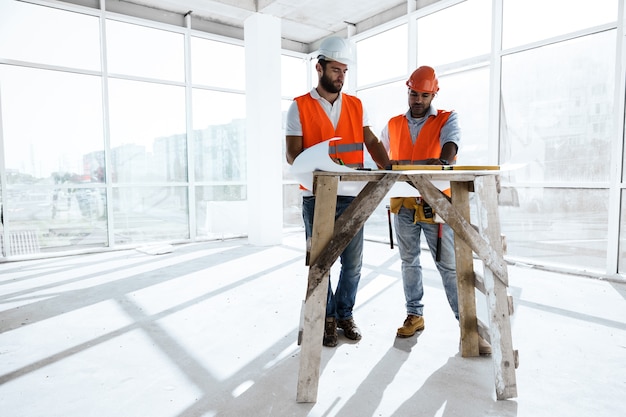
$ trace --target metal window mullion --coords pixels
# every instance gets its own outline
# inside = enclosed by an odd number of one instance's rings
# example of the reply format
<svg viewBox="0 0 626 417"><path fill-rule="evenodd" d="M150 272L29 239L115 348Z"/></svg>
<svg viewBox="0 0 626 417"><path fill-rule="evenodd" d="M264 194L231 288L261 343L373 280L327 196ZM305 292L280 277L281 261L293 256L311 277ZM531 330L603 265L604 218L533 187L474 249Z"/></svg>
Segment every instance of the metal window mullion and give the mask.
<svg viewBox="0 0 626 417"><path fill-rule="evenodd" d="M6 169L5 156L6 154L4 146L3 124L2 113L2 81L0 78L0 150L2 151L0 157L0 191L1 195L0 208L3 217L2 228L0 256L7 257L11 255L10 248L7 252L7 247L10 247L8 238L10 226L7 226L6 217L4 215L6 211L7 191L7 184Z"/></svg>
<svg viewBox="0 0 626 417"><path fill-rule="evenodd" d="M492 0L492 29L491 38L492 40L490 58L490 72L489 77L490 81L489 92L489 108L488 145L489 152L488 157L488 162L497 164L501 163L500 158L500 151L501 141L500 134L501 122L500 118L501 94L502 60L502 39L503 17L503 0Z"/></svg>
<svg viewBox="0 0 626 417"><path fill-rule="evenodd" d="M406 74L403 75L403 80L404 82L417 67L418 58L417 41L418 23L418 19L415 12L412 12L407 20L407 33L408 39L407 64L408 66Z"/></svg>
<svg viewBox="0 0 626 417"><path fill-rule="evenodd" d="M616 110L614 114L615 135L612 141L609 181L610 181L609 194L606 271L608 275L614 275L618 273L619 267L620 237L621 195L623 187L622 183L624 159L624 146L623 142L625 131L624 127L626 106L626 43L624 38L626 34L626 19L625 0L620 0L618 4L618 16L617 25L614 102L616 103Z"/></svg>
<svg viewBox="0 0 626 417"><path fill-rule="evenodd" d="M186 114L187 168L188 209L189 220L188 218L189 236L191 241L196 241L197 237L197 221L195 183L195 167L194 158L195 150L193 126L193 104L192 95L193 91L192 87L191 56L191 11L185 15L185 20L186 30L184 34L185 43L184 47L185 73L185 100Z"/></svg>
<svg viewBox="0 0 626 417"><path fill-rule="evenodd" d="M106 0L101 0L100 5L100 26L101 75L102 85L102 103L103 125L104 154L105 174L106 216L107 220L107 242L109 248L115 248L115 227L113 207L112 201L113 201L112 167L111 160L110 131L110 114L109 109L110 103L109 96L107 51L106 34Z"/></svg>

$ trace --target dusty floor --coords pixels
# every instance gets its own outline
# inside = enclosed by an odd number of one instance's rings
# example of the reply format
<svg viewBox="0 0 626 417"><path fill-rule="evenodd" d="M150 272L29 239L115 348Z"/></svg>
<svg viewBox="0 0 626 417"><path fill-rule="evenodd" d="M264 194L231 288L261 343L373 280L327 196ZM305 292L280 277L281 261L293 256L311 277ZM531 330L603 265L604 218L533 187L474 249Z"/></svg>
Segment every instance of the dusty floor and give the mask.
<svg viewBox="0 0 626 417"><path fill-rule="evenodd" d="M514 348L519 350L520 365L516 372L518 398L496 401L492 358L461 358L458 352L459 333L428 251L422 255L425 272L425 332L410 339L395 339L395 331L405 316L397 250L376 242L366 242L365 264L354 317L365 335L358 344L341 337L338 348L323 348L317 403L295 402L300 351L297 342L299 314L308 272L304 264L304 237L301 233L285 234L282 246L256 247L239 240L174 246L172 253L154 255L134 250L0 264L0 414L4 417L44 417L336 416L347 417L388 416L531 417L580 416L613 417L626 415L626 284L509 266L509 277L516 306L512 324Z"/></svg>

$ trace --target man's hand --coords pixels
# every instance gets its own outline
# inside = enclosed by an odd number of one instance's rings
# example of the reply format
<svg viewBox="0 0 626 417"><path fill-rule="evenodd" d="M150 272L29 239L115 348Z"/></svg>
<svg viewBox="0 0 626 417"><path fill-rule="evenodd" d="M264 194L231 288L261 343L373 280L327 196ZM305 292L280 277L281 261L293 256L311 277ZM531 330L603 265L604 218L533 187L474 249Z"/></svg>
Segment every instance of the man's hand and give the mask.
<svg viewBox="0 0 626 417"><path fill-rule="evenodd" d="M430 158L425 161L427 161L426 165L444 165L443 161L441 159L435 158Z"/></svg>

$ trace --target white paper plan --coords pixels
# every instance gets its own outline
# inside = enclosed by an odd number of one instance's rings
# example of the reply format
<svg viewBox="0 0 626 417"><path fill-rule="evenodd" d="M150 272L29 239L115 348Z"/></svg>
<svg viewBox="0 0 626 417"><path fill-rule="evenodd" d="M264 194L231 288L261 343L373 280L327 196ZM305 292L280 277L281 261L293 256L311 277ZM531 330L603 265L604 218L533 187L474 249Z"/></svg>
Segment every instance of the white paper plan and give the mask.
<svg viewBox="0 0 626 417"><path fill-rule="evenodd" d="M340 138L335 137L308 148L298 155L291 166L290 172L298 182L311 191L313 187L313 171L340 172L359 172L358 170L342 165L335 163L328 153L329 143ZM404 182L396 182L386 197L405 197L420 196L419 191L412 186ZM338 195L356 196L365 186L368 182L348 181L344 182L340 181L338 185ZM431 181L439 190L444 190L450 187L449 181ZM402 171L377 171L380 172L388 172L399 173Z"/></svg>

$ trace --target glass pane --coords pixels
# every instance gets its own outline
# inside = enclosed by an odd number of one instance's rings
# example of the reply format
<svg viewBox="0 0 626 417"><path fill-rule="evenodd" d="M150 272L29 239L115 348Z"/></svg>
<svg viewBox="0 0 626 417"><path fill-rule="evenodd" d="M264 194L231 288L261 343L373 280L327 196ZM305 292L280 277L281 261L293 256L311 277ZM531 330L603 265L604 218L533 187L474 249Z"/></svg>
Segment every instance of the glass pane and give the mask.
<svg viewBox="0 0 626 417"><path fill-rule="evenodd" d="M626 273L626 191L622 190L622 210L620 214L619 242L619 262L617 266L617 272L621 274Z"/></svg>
<svg viewBox="0 0 626 417"><path fill-rule="evenodd" d="M113 73L183 82L185 78L184 67L184 38L182 34L111 20L106 20L107 57L108 71Z"/></svg>
<svg viewBox="0 0 626 417"><path fill-rule="evenodd" d="M289 165L285 156L286 152L285 133L285 126L287 119L287 112L293 100L283 100L281 103L283 118L283 136L281 137L282 147L282 152L281 156L283 163L283 227L304 227L304 223L302 219L302 192L299 185L293 178L289 171Z"/></svg>
<svg viewBox="0 0 626 417"><path fill-rule="evenodd" d="M502 233L506 236L508 256L528 259L543 265L558 265L589 270L604 271L606 268L609 190L590 189L508 187L500 197L500 216Z"/></svg>
<svg viewBox="0 0 626 417"><path fill-rule="evenodd" d="M287 228L292 227L304 227L302 215L302 202L301 191L298 184L283 184L283 227Z"/></svg>
<svg viewBox="0 0 626 417"><path fill-rule="evenodd" d="M618 0L595 0L592 5L588 0L505 0L503 4L503 48L506 49L595 26L617 21ZM530 25L533 30L528 30Z"/></svg>
<svg viewBox="0 0 626 417"><path fill-rule="evenodd" d="M245 181L246 173L245 96L241 94L224 93L213 91L193 89L193 131L195 174L196 181L215 181L227 184L234 182L241 183ZM240 193L233 193L238 198L243 198Z"/></svg>
<svg viewBox="0 0 626 417"><path fill-rule="evenodd" d="M238 185L228 185L202 186L196 187L197 236L215 239L231 238L238 236L243 236L247 234L248 204L246 200L246 189L244 184Z"/></svg>
<svg viewBox="0 0 626 417"><path fill-rule="evenodd" d="M304 227L301 211L301 191L298 184L290 173L290 167L285 158L286 152L285 129L287 112L293 100L284 100L281 102L282 114L282 128L283 128L281 140L282 144L281 159L282 157L283 170L282 168L284 182L283 187L283 227L287 228L294 227Z"/></svg>
<svg viewBox="0 0 626 417"><path fill-rule="evenodd" d="M407 25L405 24L365 39L357 43L356 46L358 61L357 70L357 81L358 85L364 85L392 78L403 75L407 73L408 59L408 42Z"/></svg>
<svg viewBox="0 0 626 417"><path fill-rule="evenodd" d="M0 69L3 132L4 138L4 157L10 184L55 183L55 176L62 176L69 183L102 182L104 178L101 81L99 77L2 65Z"/></svg>
<svg viewBox="0 0 626 417"><path fill-rule="evenodd" d="M187 173L185 103L185 87L112 79L109 82L110 103L111 161L113 181L118 183L172 181L187 181Z"/></svg>
<svg viewBox="0 0 626 417"><path fill-rule="evenodd" d="M99 19L96 17L39 6L18 1L0 0L0 57L10 59L98 71L100 70Z"/></svg>
<svg viewBox="0 0 626 417"><path fill-rule="evenodd" d="M307 68L308 60L284 55L281 56L281 96L292 99L307 92Z"/></svg>
<svg viewBox="0 0 626 417"><path fill-rule="evenodd" d="M457 164L462 165L484 165L489 164L488 140L489 118L489 69L485 67L439 77L440 90L433 101L433 105L438 109L453 110L457 112L461 129L461 145L458 153Z"/></svg>
<svg viewBox="0 0 626 417"><path fill-rule="evenodd" d="M55 185L7 186L7 203L3 208L4 224L9 233L7 247L3 248L7 255L21 255L70 250L107 245L106 197L104 186L80 187L70 184L63 178L55 178Z"/></svg>
<svg viewBox="0 0 626 417"><path fill-rule="evenodd" d="M290 166L286 159L286 144L285 135L286 121L288 110L292 103L292 100L281 100L282 118L282 135L280 139L281 141L281 152L282 164L283 180L288 181L293 181L294 179L290 172Z"/></svg>
<svg viewBox="0 0 626 417"><path fill-rule="evenodd" d="M113 209L114 213L115 244L119 245L180 239L189 239L188 214L189 213L187 187L160 186L156 187L143 187L113 188L114 205Z"/></svg>
<svg viewBox="0 0 626 417"><path fill-rule="evenodd" d="M491 19L492 11L491 0L468 0L426 16L417 21L417 56L419 65L427 65L435 67L441 64L459 61L464 59L489 53L491 49L491 30L492 24Z"/></svg>
<svg viewBox="0 0 626 417"><path fill-rule="evenodd" d="M192 80L195 85L199 84L224 88L243 90L245 85L245 52L242 46L194 37L191 37L191 64Z"/></svg>
<svg viewBox="0 0 626 417"><path fill-rule="evenodd" d="M358 90L358 96L362 101L364 108L367 113L372 131L378 137L386 124L390 118L407 111L407 88L404 80L402 81L362 90ZM376 168L378 167L367 150L365 148L364 157L364 163L365 167Z"/></svg>
<svg viewBox="0 0 626 417"><path fill-rule="evenodd" d="M390 118L399 114L404 113L408 110L408 102L406 80L400 81L371 88L359 90L358 95L362 102L370 122L371 128L375 135L379 137L382 130Z"/></svg>
<svg viewBox="0 0 626 417"><path fill-rule="evenodd" d="M389 230L387 208L386 208L389 203L389 199L383 199L366 222L364 229L364 232L367 239L389 243ZM396 244L396 238L394 229L394 244ZM393 223L393 214L391 220Z"/></svg>
<svg viewBox="0 0 626 417"><path fill-rule="evenodd" d="M406 80L400 81L372 88L364 89L358 91L358 96L362 101L365 108L368 114L372 130L378 138L389 119L399 114L405 113L408 109L408 101ZM388 241L388 230L386 205L390 203L384 199L381 203L368 219L366 223L364 231L367 236L372 239ZM376 166L368 152L366 151L364 157L366 166L375 168Z"/></svg>
<svg viewBox="0 0 626 417"><path fill-rule="evenodd" d="M502 67L501 138L501 163L510 162L524 164L514 174L517 181L603 182L609 180L609 166L611 143L614 133L614 107L615 30L601 33L503 57Z"/></svg>
<svg viewBox="0 0 626 417"><path fill-rule="evenodd" d="M314 86L313 87L317 86L319 77L317 72L316 69L316 64L318 61L317 59L313 59L309 62L310 70L310 74L311 80L310 78L311 86ZM345 88L348 84L348 78L350 75L350 71L348 71L345 78L344 83L344 90L346 89ZM298 96L307 93L311 89L299 93L295 95Z"/></svg>

